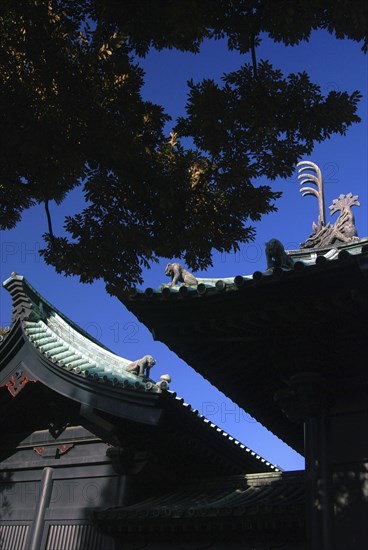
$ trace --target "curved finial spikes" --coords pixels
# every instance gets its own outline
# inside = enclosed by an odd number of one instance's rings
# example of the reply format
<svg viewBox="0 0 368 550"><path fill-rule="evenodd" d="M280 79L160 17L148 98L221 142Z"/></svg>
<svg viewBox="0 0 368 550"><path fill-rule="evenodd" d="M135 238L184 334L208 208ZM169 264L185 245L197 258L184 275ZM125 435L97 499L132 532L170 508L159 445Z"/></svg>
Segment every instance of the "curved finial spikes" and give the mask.
<svg viewBox="0 0 368 550"><path fill-rule="evenodd" d="M318 187L318 181L319 181L317 177L311 174L299 174L298 179L301 179L300 184L303 185L304 183L309 182L316 184Z"/></svg>
<svg viewBox="0 0 368 550"><path fill-rule="evenodd" d="M297 167L302 166L302 165L306 167L304 168L299 169L299 172L303 170L307 170L309 165L311 167L317 172L320 172L320 170L317 164L316 164L311 161L306 161L306 160L304 161L300 161L297 165Z"/></svg>
<svg viewBox="0 0 368 550"><path fill-rule="evenodd" d="M302 161L297 164L299 174L297 179L301 179L300 185L303 185L307 183L311 183L317 186L317 190L311 187L302 187L300 190L303 196L312 195L317 197L319 206L319 225L324 226L326 222L325 221L325 211L324 194L322 174L320 168L314 163L310 161ZM311 169L315 171L316 175L303 173Z"/></svg>
<svg viewBox="0 0 368 550"><path fill-rule="evenodd" d="M303 187L305 188L301 188L300 191L302 194L302 196L313 195L317 197L318 199L318 192L316 189L308 187Z"/></svg>

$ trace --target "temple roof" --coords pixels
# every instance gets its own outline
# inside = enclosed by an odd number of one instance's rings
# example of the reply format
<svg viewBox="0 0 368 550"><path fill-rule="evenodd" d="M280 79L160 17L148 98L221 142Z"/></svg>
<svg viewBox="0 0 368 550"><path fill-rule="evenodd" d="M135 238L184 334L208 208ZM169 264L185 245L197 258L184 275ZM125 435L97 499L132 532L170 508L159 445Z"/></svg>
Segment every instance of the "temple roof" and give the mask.
<svg viewBox="0 0 368 550"><path fill-rule="evenodd" d="M166 380L158 382L128 372L124 369L131 361L115 354L102 345L65 316L37 292L24 277L14 274L3 283L12 296L13 306L11 327L0 342L0 411L7 412L11 415L15 430L41 429L42 419L50 413L47 409L51 391L59 394L56 403L60 409L69 409L76 416L85 418L102 430L102 437L117 444L113 432L116 426L121 432L145 441L153 440L155 445L167 453L173 440L177 447L183 446L183 455L196 455L203 465L210 462L205 453L211 453L219 465L222 461L226 471L279 471L276 467L209 421L167 388ZM16 405L18 394L29 411L37 403L44 403L29 416L25 418ZM6 430L6 420L0 420L1 431ZM158 428L159 432L155 436L150 427ZM141 423L140 429L131 425ZM164 434L171 434L169 438Z"/></svg>
<svg viewBox="0 0 368 550"><path fill-rule="evenodd" d="M202 532L208 529L219 532L235 528L239 531L248 531L260 529L273 529L302 527L304 523L305 491L305 482L303 472L288 472L286 473L252 474L212 479L187 486L173 493L166 493L128 506L107 509L96 513L95 518L101 529L108 533L115 532L135 533L149 531L153 526L163 532L184 531L188 529L194 529L196 524L200 523Z"/></svg>
<svg viewBox="0 0 368 550"><path fill-rule="evenodd" d="M171 287L170 283L163 283L156 289L149 287L143 290L132 288L129 292L128 296L123 294L118 297L126 304L129 299L151 301L155 299L195 298L213 294L238 290L244 286L252 286L255 282L258 284L266 284L281 275L291 277L299 273L307 267L312 268L345 257L360 255L363 251L368 252L368 238L364 238L352 243L342 244L325 248L289 250L285 252L294 260L294 269L276 268L269 270L257 271L252 274L242 275L236 275L229 277L218 277L206 278L196 277L198 285L192 287L183 285Z"/></svg>
<svg viewBox="0 0 368 550"><path fill-rule="evenodd" d="M350 356L352 365L349 369L350 381L361 375L363 367L359 343L365 340L364 330L368 307L367 269L368 265L368 239L361 239L353 242L324 249L287 251L294 261L294 267L289 269L278 267L251 275L226 278L197 279L199 286L170 288L164 284L158 289L134 290L128 295L122 294L118 297L128 309L151 330L154 337L164 343L190 365L247 412L303 455L303 428L286 417L274 399L276 391L287 387L287 381L292 375L302 371L312 371L340 380L348 374L339 350L344 344L344 357Z"/></svg>
<svg viewBox="0 0 368 550"><path fill-rule="evenodd" d="M151 380L145 379L127 371L125 367L133 361L116 355L60 312L38 293L26 279L22 276L14 274L2 284L11 293L13 300L13 325L17 318L22 318L25 334L34 347L46 358L57 367L62 368L80 377L87 377L103 383L111 383L118 387L131 388L138 390L158 392L162 390Z"/></svg>

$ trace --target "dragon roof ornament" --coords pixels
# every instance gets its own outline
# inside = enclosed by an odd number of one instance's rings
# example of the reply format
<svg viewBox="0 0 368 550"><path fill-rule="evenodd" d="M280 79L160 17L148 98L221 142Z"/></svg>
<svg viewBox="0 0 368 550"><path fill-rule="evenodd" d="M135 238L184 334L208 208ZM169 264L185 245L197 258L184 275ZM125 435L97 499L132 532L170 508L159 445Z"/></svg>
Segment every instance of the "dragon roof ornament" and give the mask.
<svg viewBox="0 0 368 550"><path fill-rule="evenodd" d="M297 164L299 173L298 178L302 187L300 190L303 196L312 195L318 199L319 210L318 223L313 222L312 227L312 233L305 242L300 245L303 249L318 248L323 248L333 244L344 243L349 243L358 239L354 216L351 210L352 206L360 206L358 195L353 195L351 192L346 195L342 194L336 199L334 199L332 205L329 206L330 216L339 211L340 213L337 220L334 224L326 223L325 214L325 210L324 191L322 173L319 167L314 163L310 161L302 161ZM304 186L308 183L316 187Z"/></svg>

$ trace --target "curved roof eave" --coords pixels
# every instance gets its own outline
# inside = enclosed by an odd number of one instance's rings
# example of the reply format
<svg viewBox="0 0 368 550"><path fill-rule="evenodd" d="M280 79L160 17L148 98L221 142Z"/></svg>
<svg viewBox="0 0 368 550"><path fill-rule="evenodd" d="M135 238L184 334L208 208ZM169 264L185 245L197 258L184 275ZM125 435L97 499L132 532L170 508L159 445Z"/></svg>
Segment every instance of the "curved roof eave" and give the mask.
<svg viewBox="0 0 368 550"><path fill-rule="evenodd" d="M24 369L26 376L25 382L38 382L64 396L92 408L123 418L148 424L157 425L164 410L174 414L176 420L185 419L211 442L221 444L226 455L229 451L233 459L245 464L250 463L261 471L280 471L279 467L273 465L209 421L172 392L161 388L162 381L156 384L153 380L145 379L128 372L124 368L130 361L116 355L87 334L46 300L21 276L14 274L3 283L12 296L13 302L13 323L0 345L0 355L2 362L0 373L0 385L7 385L10 377Z"/></svg>

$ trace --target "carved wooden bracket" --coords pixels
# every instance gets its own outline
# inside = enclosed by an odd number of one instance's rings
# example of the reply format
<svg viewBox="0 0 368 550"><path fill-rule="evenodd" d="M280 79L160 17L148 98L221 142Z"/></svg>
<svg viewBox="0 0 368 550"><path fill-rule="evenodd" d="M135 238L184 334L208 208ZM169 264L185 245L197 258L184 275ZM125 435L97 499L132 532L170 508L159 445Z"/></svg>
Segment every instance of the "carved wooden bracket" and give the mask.
<svg viewBox="0 0 368 550"><path fill-rule="evenodd" d="M5 386L13 397L17 397L19 393L25 386L29 382L36 382L36 380L29 379L27 375L25 374L23 370L17 370L14 374L10 375L9 380L1 386L3 387Z"/></svg>
<svg viewBox="0 0 368 550"><path fill-rule="evenodd" d="M131 448L125 448L112 446L107 449L106 454L110 459L115 472L119 474L136 474L142 471L144 468L152 458L151 453L144 451L136 452Z"/></svg>
<svg viewBox="0 0 368 550"><path fill-rule="evenodd" d="M74 444L62 444L57 448L55 458L59 458L64 455L68 453L74 446Z"/></svg>
<svg viewBox="0 0 368 550"><path fill-rule="evenodd" d="M310 372L302 372L291 377L288 382L288 387L278 390L275 395L274 399L288 418L294 422L299 422L304 421L309 417L314 417L318 416L330 408L333 403L333 397L328 388L326 380L321 377L318 373Z"/></svg>
<svg viewBox="0 0 368 550"><path fill-rule="evenodd" d="M57 459L66 454L74 447L74 446L73 442L72 444L62 444L57 448L55 453L55 447L54 445L43 447L34 447L33 449L37 454L43 458L55 458Z"/></svg>

